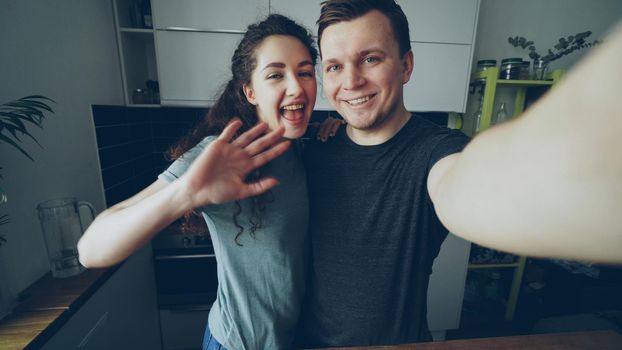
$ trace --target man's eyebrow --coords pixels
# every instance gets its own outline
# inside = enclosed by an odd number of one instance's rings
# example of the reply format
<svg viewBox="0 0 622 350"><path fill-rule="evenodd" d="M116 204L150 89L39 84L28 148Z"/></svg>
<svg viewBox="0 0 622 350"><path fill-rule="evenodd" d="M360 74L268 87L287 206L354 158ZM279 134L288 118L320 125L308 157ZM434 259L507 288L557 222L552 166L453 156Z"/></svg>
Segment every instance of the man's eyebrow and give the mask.
<svg viewBox="0 0 622 350"><path fill-rule="evenodd" d="M372 53L383 54L385 53L385 51L379 48L372 48L370 49L364 50L360 52L359 51L359 56L365 56Z"/></svg>
<svg viewBox="0 0 622 350"><path fill-rule="evenodd" d="M358 52L357 56L362 57L373 53L377 54L381 54L384 55L385 51L380 48L372 47L372 48L364 50ZM335 63L339 62L339 60L335 58L328 58L324 60L322 60L322 65L326 64Z"/></svg>
<svg viewBox="0 0 622 350"><path fill-rule="evenodd" d="M307 60L300 62L298 65L298 67L302 67L308 65L314 66L313 65L313 63L311 62L312 61Z"/></svg>

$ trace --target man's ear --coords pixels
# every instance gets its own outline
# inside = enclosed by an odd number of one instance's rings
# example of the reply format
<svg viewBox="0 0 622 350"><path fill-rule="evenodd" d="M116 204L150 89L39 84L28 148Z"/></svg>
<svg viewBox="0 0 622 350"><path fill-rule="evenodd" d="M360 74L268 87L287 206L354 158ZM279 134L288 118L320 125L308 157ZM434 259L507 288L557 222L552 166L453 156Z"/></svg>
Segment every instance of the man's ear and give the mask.
<svg viewBox="0 0 622 350"><path fill-rule="evenodd" d="M409 81L413 71L414 65L414 58L412 50L410 50L406 53L405 53L401 61L402 61L402 70L403 68L402 77L402 83L405 84Z"/></svg>
<svg viewBox="0 0 622 350"><path fill-rule="evenodd" d="M255 105L257 104L256 99L254 92L254 90L249 85L245 84L243 86L243 91L249 103L253 104L251 105Z"/></svg>

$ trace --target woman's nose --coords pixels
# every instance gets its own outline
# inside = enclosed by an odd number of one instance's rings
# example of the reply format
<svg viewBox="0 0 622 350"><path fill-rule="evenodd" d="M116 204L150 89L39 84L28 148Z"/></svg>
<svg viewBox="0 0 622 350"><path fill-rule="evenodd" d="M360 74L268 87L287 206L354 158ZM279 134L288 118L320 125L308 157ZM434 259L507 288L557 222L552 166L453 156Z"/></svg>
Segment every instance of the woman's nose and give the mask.
<svg viewBox="0 0 622 350"><path fill-rule="evenodd" d="M289 79L287 86L287 95L290 96L295 96L299 95L303 91L301 83L297 78L293 77Z"/></svg>

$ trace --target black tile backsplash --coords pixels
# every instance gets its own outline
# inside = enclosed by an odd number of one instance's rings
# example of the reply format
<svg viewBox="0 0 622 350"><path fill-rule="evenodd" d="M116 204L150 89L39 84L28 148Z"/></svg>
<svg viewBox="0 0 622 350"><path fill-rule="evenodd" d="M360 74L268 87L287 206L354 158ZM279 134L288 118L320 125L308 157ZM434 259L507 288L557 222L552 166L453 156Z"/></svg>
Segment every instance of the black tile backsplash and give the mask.
<svg viewBox="0 0 622 350"><path fill-rule="evenodd" d="M113 205L135 194L156 180L158 174L170 164L166 159L164 154L170 146L177 142L179 138L187 133L205 114L206 110L198 108L130 108L122 106L93 105L92 107L104 188L107 206Z"/></svg>
<svg viewBox="0 0 622 350"><path fill-rule="evenodd" d="M170 163L165 157L165 152L193 127L205 114L207 110L203 108L175 108L171 107L155 108L139 108L119 106L93 105L92 107L106 201L108 207L130 197L144 188L157 179L157 175L163 171ZM443 125L447 125L447 113L421 113L424 117L436 123ZM313 111L311 122L320 122L328 116L339 117L336 112L322 111Z"/></svg>

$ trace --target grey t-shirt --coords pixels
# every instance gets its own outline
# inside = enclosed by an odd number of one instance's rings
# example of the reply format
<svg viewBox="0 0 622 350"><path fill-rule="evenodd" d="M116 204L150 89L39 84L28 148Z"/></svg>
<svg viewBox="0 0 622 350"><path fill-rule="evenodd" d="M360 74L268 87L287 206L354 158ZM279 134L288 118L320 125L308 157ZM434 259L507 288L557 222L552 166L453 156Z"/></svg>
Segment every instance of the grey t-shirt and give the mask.
<svg viewBox="0 0 622 350"><path fill-rule="evenodd" d="M254 238L250 236L249 214L252 207L252 200L241 200L242 214L238 216L238 221L246 230L237 240L241 245L236 244L235 237L239 231L232 219L237 206L232 202L216 205L208 205L199 209L208 225L217 261L218 287L217 297L209 313L209 328L214 337L229 350L244 349L277 349L290 348L294 333L304 292L305 273L309 252L309 242L307 233L308 213L308 203L305 171L298 155L293 148L261 169L262 175L274 176L281 183L271 190L272 194L262 214L263 227L256 230ZM183 174L200 153L215 137L209 136L174 162L159 178L171 183Z"/></svg>
<svg viewBox="0 0 622 350"><path fill-rule="evenodd" d="M309 231L312 243L312 262L306 301L303 305L299 342L301 347L318 347L388 345L431 340L427 323L427 288L433 262L447 233L437 217L426 187L429 171L436 162L446 156L461 151L469 139L459 131L439 126L414 114L408 122L394 137L380 145L362 146L351 141L344 128L326 142L310 142L305 151L309 189L311 222Z"/></svg>

